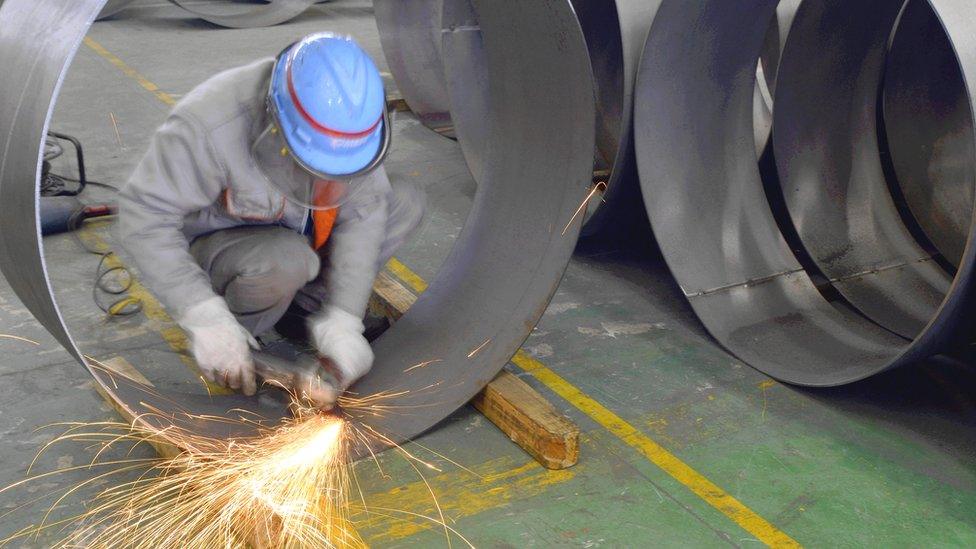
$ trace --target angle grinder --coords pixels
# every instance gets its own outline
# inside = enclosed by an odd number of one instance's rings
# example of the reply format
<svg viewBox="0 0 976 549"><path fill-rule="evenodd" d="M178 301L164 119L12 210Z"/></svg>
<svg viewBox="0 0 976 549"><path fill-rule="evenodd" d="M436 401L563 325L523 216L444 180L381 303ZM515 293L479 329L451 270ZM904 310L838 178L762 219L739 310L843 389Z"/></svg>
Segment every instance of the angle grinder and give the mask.
<svg viewBox="0 0 976 549"><path fill-rule="evenodd" d="M265 383L280 388L298 399L299 406L304 406L339 415L337 400L340 394L340 383L333 373L334 368L330 360L300 353L291 360L266 351L256 351L252 353L256 374L263 379Z"/></svg>
<svg viewBox="0 0 976 549"><path fill-rule="evenodd" d="M43 236L47 236L55 234L77 230L85 220L100 217L110 216L116 214L116 207L106 204L84 205L74 196L43 196L39 198L41 231Z"/></svg>

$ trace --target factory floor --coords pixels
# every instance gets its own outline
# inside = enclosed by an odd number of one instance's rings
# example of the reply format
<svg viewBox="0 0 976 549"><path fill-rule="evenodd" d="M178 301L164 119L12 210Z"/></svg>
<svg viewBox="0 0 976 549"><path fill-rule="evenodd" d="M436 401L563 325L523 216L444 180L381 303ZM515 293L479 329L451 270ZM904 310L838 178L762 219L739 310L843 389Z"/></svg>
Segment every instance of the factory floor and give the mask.
<svg viewBox="0 0 976 549"><path fill-rule="evenodd" d="M976 367L944 357L840 389L810 390L780 385L719 349L699 324L648 238L590 240L581 244L549 309L523 348L535 360L509 366L582 429L580 460L574 468L551 472L542 468L473 408L464 407L407 449L438 467L419 473L395 451L355 467L368 506L400 511L373 515L357 523L360 534L374 547L446 546L444 528L413 514L437 518L432 491L448 525L478 547L568 547L751 546L761 543L853 547L976 547ZM93 27L67 77L51 128L82 140L90 179L122 185L174 100L217 71L270 55L310 31L335 30L354 35L386 70L369 1L339 0L316 6L289 24L259 30L222 30L188 17L165 1L147 1ZM87 374L37 323L0 279L0 333L37 340L38 345L0 337L0 486L21 481L38 449L60 431L49 424L119 419L97 394ZM85 251L74 234L45 238L48 267L67 322L83 351L100 359L122 355L156 383L202 387L174 352L171 320L149 300L136 316L107 319L92 301L92 281L99 258ZM416 238L397 254L400 261L420 277L431 281L463 223L475 189L457 144L424 128L408 113L399 113L388 171L392 180L414 180L426 188L430 203L428 218ZM0 539L24 527L40 523L55 491L94 478L96 471L79 469L0 494ZM38 472L83 465L94 457L91 447L79 443L54 446L36 464ZM89 246L116 247L110 223L93 223L78 236ZM82 500L108 484L97 480L52 513L49 521L82 513ZM56 529L10 546L47 547L65 534ZM93 187L85 201L111 200L111 191Z"/></svg>

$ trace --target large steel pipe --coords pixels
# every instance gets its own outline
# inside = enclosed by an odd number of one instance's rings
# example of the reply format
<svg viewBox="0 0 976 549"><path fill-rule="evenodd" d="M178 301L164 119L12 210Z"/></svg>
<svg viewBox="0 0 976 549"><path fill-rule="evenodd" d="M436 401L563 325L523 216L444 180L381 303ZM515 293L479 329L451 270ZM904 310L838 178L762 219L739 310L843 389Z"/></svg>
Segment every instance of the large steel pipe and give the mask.
<svg viewBox="0 0 976 549"><path fill-rule="evenodd" d="M483 40L477 14L472 5L472 0L442 0L441 24L442 28L441 48L446 89L455 134L470 172L477 183L482 180L483 154L489 136L489 126L484 116L488 109L488 75L484 67L486 60Z"/></svg>
<svg viewBox="0 0 976 549"><path fill-rule="evenodd" d="M638 63L648 31L661 0L618 0L614 2L578 0L575 2L588 44L597 84L598 133L597 138L598 152L610 170L603 193L591 201L584 233L594 234L623 219L633 218L632 211L642 207L632 141L634 85Z"/></svg>
<svg viewBox="0 0 976 549"><path fill-rule="evenodd" d="M900 18L888 55L883 100L886 135L897 185L912 216L922 229L925 236L951 265L959 266L964 251L973 214L975 167L970 153L973 149L973 123L963 78L956 55L939 19L925 0L910 0Z"/></svg>
<svg viewBox="0 0 976 549"><path fill-rule="evenodd" d="M609 168L605 191L591 200L584 232L593 233L619 219L627 208L641 207L633 157L632 140L633 87L637 65L647 32L660 0L617 0L613 2L585 0L572 0L585 34L595 77L597 114L596 146L596 163ZM484 116L488 76L484 68L484 55L478 18L470 8L470 0L443 0L442 20L443 36L441 52L455 132L475 180L479 180L487 145L485 141L489 120Z"/></svg>
<svg viewBox="0 0 976 549"><path fill-rule="evenodd" d="M454 137L454 132L441 54L441 13L443 0L375 0L373 6L376 22L387 63L399 90L406 102L424 125L444 135Z"/></svg>
<svg viewBox="0 0 976 549"><path fill-rule="evenodd" d="M783 48L797 10L801 0L780 0L774 19L770 22L764 42L760 59L757 69L757 84L754 95L754 127L757 152L761 157L768 145L772 126L773 98L778 70Z"/></svg>
<svg viewBox="0 0 976 549"><path fill-rule="evenodd" d="M905 225L888 188L878 142L878 96L882 80L888 42L903 3L889 0L862 0L853 4L842 0L821 0L804 3L797 13L779 68L779 83L775 97L773 141L783 196L800 241L816 266L854 307L882 326L910 340L920 333L935 313L949 288L951 278L923 249Z"/></svg>
<svg viewBox="0 0 976 549"><path fill-rule="evenodd" d="M134 0L108 0L96 19L101 19L109 17L125 9L130 4L134 2Z"/></svg>
<svg viewBox="0 0 976 549"><path fill-rule="evenodd" d="M635 130L641 183L652 226L669 267L708 331L727 349L747 363L782 381L818 386L845 384L937 352L971 327L973 247L967 246L963 265L925 328L913 340L900 337L848 308L826 300L786 242L766 196L755 159L752 108L757 63L767 25L778 3L774 0L703 1L665 0L651 29L644 54L638 79ZM976 9L969 0L931 0L955 46L969 89L974 89L976 44L970 32ZM820 9L826 2L804 2L802 9ZM787 78L781 67L777 88L779 96ZM807 185L822 184L813 177Z"/></svg>
<svg viewBox="0 0 976 549"><path fill-rule="evenodd" d="M489 90L490 144L486 167L466 224L440 273L406 316L373 344L377 359L373 372L353 388L362 395L387 390L406 391L386 401L397 413L357 418L400 442L428 429L470 399L491 380L517 350L546 308L574 249L579 223L562 235L562 231L588 190L591 175L594 126L592 77L584 37L567 0L525 0L502 3L480 0L474 3L484 32L487 67L492 83ZM288 413L282 406L246 396L208 397L161 391L154 392L124 379L113 380L84 361L61 319L46 275L37 216L37 197L42 143L61 82L75 52L105 0L6 0L0 10L0 68L5 76L0 82L0 131L0 269L25 305L120 405L139 415L152 406L167 412L228 416L234 408L251 411L274 421ZM248 426L196 422L190 416L144 417L159 428L176 421L215 436L253 433ZM47 32L55 22L60 32ZM410 367L428 361L426 368Z"/></svg>

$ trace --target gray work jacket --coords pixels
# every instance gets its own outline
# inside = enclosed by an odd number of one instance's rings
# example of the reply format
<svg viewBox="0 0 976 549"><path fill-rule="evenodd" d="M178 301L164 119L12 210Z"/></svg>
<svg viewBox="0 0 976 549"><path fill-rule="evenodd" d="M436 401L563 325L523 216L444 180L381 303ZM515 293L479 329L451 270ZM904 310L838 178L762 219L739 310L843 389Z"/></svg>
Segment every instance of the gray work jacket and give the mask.
<svg viewBox="0 0 976 549"><path fill-rule="evenodd" d="M217 74L194 89L179 102L155 134L146 153L119 196L119 229L123 247L133 257L145 283L176 318L180 318L188 307L215 295L207 275L196 263L187 249L194 238L219 230L246 225L278 224L306 234L310 211L291 202L270 184L252 158L251 145L267 124L265 101L274 60L269 58ZM323 273L326 300L323 305L333 305L359 317L364 313L377 271L379 251L386 229L388 196L392 189L383 167L355 181L360 188L341 208L328 244L328 272Z"/></svg>

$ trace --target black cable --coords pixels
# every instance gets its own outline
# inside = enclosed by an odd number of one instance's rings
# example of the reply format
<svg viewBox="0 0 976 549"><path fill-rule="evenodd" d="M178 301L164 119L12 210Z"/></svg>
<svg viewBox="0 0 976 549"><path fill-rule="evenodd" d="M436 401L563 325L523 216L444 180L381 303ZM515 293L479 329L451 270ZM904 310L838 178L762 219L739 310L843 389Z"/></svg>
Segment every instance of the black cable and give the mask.
<svg viewBox="0 0 976 549"><path fill-rule="evenodd" d="M129 316L142 311L143 307L141 301L127 294L133 284L133 278L127 268L121 265L109 266L104 265L108 258L115 255L111 251L103 255L96 270L96 276L92 294L94 302L104 312L110 316ZM125 276L121 285L116 287L110 286L108 276L113 273L119 273ZM103 305L99 297L99 291L112 296L125 296L112 302L107 306Z"/></svg>
<svg viewBox="0 0 976 549"><path fill-rule="evenodd" d="M83 148L79 140L72 136L50 130L46 139L41 184L41 196L76 196L82 193L88 185L96 186L119 192L119 188L103 182L88 180L86 172ZM69 142L74 146L79 174L78 178L71 177L55 173L51 169L51 162L64 154L64 149L58 140L64 140ZM77 183L77 187L73 189L67 189L66 182Z"/></svg>
<svg viewBox="0 0 976 549"><path fill-rule="evenodd" d="M78 231L83 223L84 210L79 210L68 222L68 226L71 233L80 246L90 254L101 256L96 268L92 291L92 298L97 307L111 317L128 316L135 314L143 310L142 301L127 294L134 283L134 278L129 270L121 264L112 266L106 265L110 256L116 256L115 251L98 249L88 245L81 237ZM119 285L114 286L110 285L111 281L107 276L116 273L124 277ZM105 305L100 294L111 296L123 296Z"/></svg>
<svg viewBox="0 0 976 549"><path fill-rule="evenodd" d="M79 236L79 231L85 219L85 211L83 207L73 214L67 223L68 229L82 248L91 254L100 256L92 289L92 298L97 307L111 317L134 315L143 310L142 301L127 294L134 283L134 278L129 270L121 263L111 266L106 264L110 257L114 257L115 253L111 249L101 250L90 246ZM66 134L49 131L45 146L40 192L44 196L76 196L82 193L88 185L96 186L119 192L118 188L110 184L87 180L82 146L79 140ZM65 151L57 139L69 141L75 148L79 175L77 179L61 175L51 172L51 161L61 156ZM107 305L103 304L102 295L119 297ZM77 188L70 190L66 189L65 182L77 183ZM112 286L112 281L123 281Z"/></svg>
<svg viewBox="0 0 976 549"><path fill-rule="evenodd" d="M72 136L49 130L48 135L58 139L67 141L71 143L75 149L76 155L76 160L78 167L79 177L77 181L78 185L77 189L70 191L62 191L62 196L76 196L82 193L85 189L87 182L83 149L79 140Z"/></svg>
<svg viewBox="0 0 976 549"><path fill-rule="evenodd" d="M116 193L121 192L119 188L113 185L93 180L86 180L86 186L94 186L108 189ZM64 181L76 183L80 182L78 178L73 178L57 174L50 174L54 175Z"/></svg>

